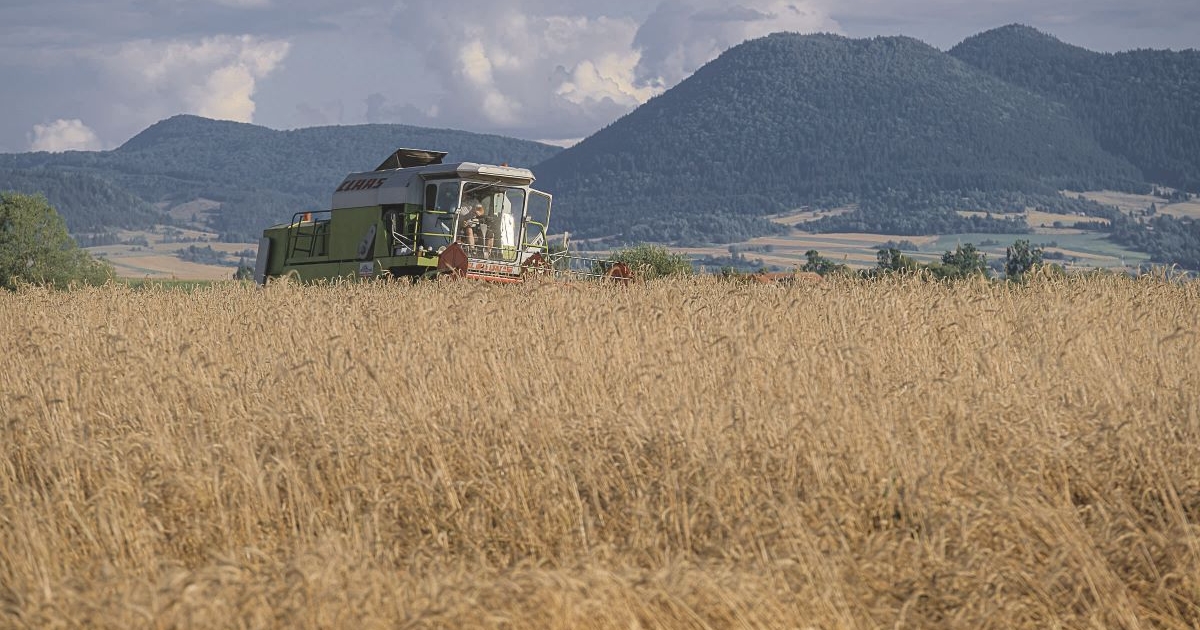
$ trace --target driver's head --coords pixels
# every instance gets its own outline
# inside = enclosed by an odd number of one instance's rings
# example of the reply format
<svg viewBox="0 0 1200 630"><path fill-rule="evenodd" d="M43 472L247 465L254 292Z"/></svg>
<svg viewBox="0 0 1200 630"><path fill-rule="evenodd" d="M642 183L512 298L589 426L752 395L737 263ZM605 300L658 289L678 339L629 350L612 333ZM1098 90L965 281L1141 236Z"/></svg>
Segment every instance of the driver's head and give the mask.
<svg viewBox="0 0 1200 630"><path fill-rule="evenodd" d="M476 215L483 215L485 210L484 206L480 203L476 203L474 207L474 211Z"/></svg>

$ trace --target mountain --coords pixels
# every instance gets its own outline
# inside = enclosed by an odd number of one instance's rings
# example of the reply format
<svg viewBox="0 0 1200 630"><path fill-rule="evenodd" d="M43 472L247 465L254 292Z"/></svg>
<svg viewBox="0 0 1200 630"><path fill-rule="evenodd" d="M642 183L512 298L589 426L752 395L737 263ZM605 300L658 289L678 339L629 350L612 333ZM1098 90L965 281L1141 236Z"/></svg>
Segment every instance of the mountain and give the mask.
<svg viewBox="0 0 1200 630"><path fill-rule="evenodd" d="M581 236L622 235L629 240L732 241L771 229L762 216L805 205L830 205L904 195L920 210L945 202L933 197L945 191L1017 191L1053 194L1060 188L1130 187L1142 179L1126 160L1105 153L1087 128L1065 106L1005 82L917 40L901 37L854 39L831 35L775 34L735 46L673 88L603 130L537 166L543 184L559 196L557 213ZM938 216L958 216L943 206Z"/></svg>
<svg viewBox="0 0 1200 630"><path fill-rule="evenodd" d="M0 190L13 191L29 194L44 194L53 207L71 209L63 214L72 232L101 232L120 228L133 230L147 228L163 221L161 213L141 199L125 190L99 177L83 173L42 168L27 170L0 170Z"/></svg>
<svg viewBox="0 0 1200 630"><path fill-rule="evenodd" d="M265 226L285 220L299 210L327 208L334 188L348 172L370 170L398 147L430 148L449 152L447 159L530 166L544 160L562 149L538 143L492 135L400 125L365 125L322 127L278 131L255 125L180 115L154 124L112 152L31 153L0 155L0 189L14 188L37 175L52 203L57 196L63 200L56 206L74 232L93 230L96 222L81 217L103 215L102 225L133 228L157 217L144 217L147 203L168 208L201 198L221 203L220 210L209 218L209 226L228 240L256 240ZM92 200L60 194L58 182L48 174L87 176L129 196L126 200Z"/></svg>
<svg viewBox="0 0 1200 630"><path fill-rule="evenodd" d="M1006 81L1067 105L1088 127L1104 149L1125 158L1139 168L1146 180L1193 192L1200 192L1200 51L1139 50L1119 53L1099 53L1073 46L1025 25L1009 25L970 37L949 51L952 56Z"/></svg>

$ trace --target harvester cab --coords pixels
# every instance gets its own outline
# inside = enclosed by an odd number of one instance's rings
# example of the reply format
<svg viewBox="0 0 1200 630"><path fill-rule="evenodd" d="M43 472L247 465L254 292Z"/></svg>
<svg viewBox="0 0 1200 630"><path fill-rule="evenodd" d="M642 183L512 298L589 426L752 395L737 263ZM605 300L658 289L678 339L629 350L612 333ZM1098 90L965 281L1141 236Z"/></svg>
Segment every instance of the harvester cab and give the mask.
<svg viewBox="0 0 1200 630"><path fill-rule="evenodd" d="M274 277L292 276L304 281L352 277L367 278L382 276L418 278L439 275L474 278L498 282L520 282L534 275L566 274L629 279L628 269L619 264L567 256L565 251L551 252L548 239L552 195L531 188L535 176L528 169L469 162L443 163L444 152L400 148L373 171L348 174L334 192L330 211L295 213L290 222L266 228L260 241L254 278L261 284Z"/></svg>

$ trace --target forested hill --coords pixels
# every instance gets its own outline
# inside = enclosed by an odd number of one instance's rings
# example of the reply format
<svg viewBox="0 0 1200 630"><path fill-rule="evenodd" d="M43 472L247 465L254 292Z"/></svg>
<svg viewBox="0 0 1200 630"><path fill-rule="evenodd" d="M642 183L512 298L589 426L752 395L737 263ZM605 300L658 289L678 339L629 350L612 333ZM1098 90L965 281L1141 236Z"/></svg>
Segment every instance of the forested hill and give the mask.
<svg viewBox="0 0 1200 630"><path fill-rule="evenodd" d="M265 226L285 220L299 210L327 208L334 188L348 172L373 169L398 147L429 148L448 152L447 160L498 163L531 166L562 150L557 147L493 135L398 125L366 125L323 127L278 131L259 126L180 115L152 125L116 150L101 152L32 153L0 155L0 188L46 193L75 232L94 231L98 227L142 227L163 219L162 215L146 211L150 203L164 208L202 198L222 203L221 210L212 217L210 227L232 240L256 240Z"/></svg>
<svg viewBox="0 0 1200 630"><path fill-rule="evenodd" d="M78 233L93 233L109 231L118 228L138 229L164 222L162 213L135 195L99 177L79 172L64 171L52 168L38 168L29 170L0 170L0 191L13 191L28 194L43 194L54 208L69 209L63 214L71 231Z"/></svg>
<svg viewBox="0 0 1200 630"><path fill-rule="evenodd" d="M774 34L732 48L674 88L538 167L542 184L558 195L557 212L580 236L619 235L627 240L734 241L771 229L761 216L804 205L825 205L890 198L915 206L891 219L924 223L932 217L956 216L943 200L947 191L1019 191L1052 194L1057 189L1129 188L1141 177L1127 161L1104 152L1088 130L1066 107L1014 86L919 41L904 36L859 40L830 35ZM927 229L928 225L890 225L892 230ZM899 209L891 202L879 214Z"/></svg>
<svg viewBox="0 0 1200 630"><path fill-rule="evenodd" d="M1068 105L1092 132L1106 150L1129 159L1150 181L1200 193L1200 51L1140 50L1110 54L1094 52L1068 44L1033 28L1012 24L968 38L950 51L951 55L1000 78Z"/></svg>

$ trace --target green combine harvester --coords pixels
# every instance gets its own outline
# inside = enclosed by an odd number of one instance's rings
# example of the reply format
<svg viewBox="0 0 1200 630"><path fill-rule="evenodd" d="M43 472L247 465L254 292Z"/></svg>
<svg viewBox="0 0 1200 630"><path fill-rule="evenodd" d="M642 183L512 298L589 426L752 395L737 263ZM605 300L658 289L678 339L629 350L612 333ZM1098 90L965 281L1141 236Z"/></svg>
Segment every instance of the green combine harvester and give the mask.
<svg viewBox="0 0 1200 630"><path fill-rule="evenodd" d="M334 191L331 210L294 213L290 222L265 229L259 246L254 279L263 285L271 278L289 276L304 281L344 278L377 278L465 277L496 282L520 282L534 276L561 275L628 280L633 276L624 264L567 255L565 246L555 253L549 247L549 223L552 195L531 188L535 176L529 169L467 162L443 164L444 152L400 148L373 171L349 174Z"/></svg>

